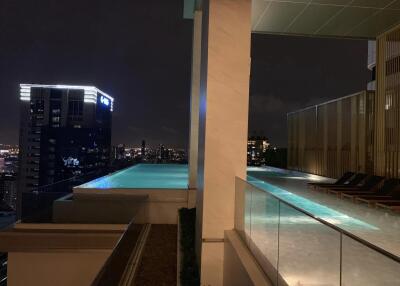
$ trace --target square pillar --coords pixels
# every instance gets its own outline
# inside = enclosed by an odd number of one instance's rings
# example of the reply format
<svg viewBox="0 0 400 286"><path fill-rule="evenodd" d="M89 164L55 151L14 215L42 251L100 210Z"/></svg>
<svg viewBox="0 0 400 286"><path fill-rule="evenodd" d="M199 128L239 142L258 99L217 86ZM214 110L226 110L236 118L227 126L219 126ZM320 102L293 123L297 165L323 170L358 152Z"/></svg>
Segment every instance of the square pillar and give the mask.
<svg viewBox="0 0 400 286"><path fill-rule="evenodd" d="M223 285L223 264L224 230L234 229L235 176L246 179L249 94L250 63L251 23L251 0L203 0L202 5L202 30L201 53L200 96L199 131L198 160L198 170L196 243L201 273L201 285Z"/></svg>
<svg viewBox="0 0 400 286"><path fill-rule="evenodd" d="M200 90L201 52L201 42L202 20L202 12L198 10L194 12L193 38L192 49L193 49L192 56L192 65L191 88L190 117L189 146L189 189L197 189L197 179L198 157L199 124Z"/></svg>

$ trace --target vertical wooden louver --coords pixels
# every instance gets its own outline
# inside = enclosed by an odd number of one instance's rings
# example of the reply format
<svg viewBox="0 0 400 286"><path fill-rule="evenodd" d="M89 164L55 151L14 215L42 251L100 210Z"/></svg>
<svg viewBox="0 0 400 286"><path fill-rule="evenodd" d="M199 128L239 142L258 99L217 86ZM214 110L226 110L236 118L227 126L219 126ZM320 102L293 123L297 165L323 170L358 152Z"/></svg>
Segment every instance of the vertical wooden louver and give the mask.
<svg viewBox="0 0 400 286"><path fill-rule="evenodd" d="M376 93L368 91L359 93L306 109L288 114L289 142L288 168L292 169L332 177L338 177L344 172L348 170L391 177L400 178L400 40L400 25L383 34L377 38L376 87ZM314 138L313 143L304 138ZM312 124L312 117L316 121ZM315 112L313 116L309 113Z"/></svg>
<svg viewBox="0 0 400 286"><path fill-rule="evenodd" d="M287 114L288 124L288 168L295 170L331 177L339 177L343 173L350 170L357 172L372 172L373 161L374 107L374 92L368 91L358 93L322 104Z"/></svg>
<svg viewBox="0 0 400 286"><path fill-rule="evenodd" d="M375 149L374 156L375 161L374 168L374 173L390 177L400 177L399 162L400 135L399 131L400 119L400 107L399 103L400 89L400 28L396 28L378 37L377 42L377 89L375 103L375 128L376 130L374 138Z"/></svg>

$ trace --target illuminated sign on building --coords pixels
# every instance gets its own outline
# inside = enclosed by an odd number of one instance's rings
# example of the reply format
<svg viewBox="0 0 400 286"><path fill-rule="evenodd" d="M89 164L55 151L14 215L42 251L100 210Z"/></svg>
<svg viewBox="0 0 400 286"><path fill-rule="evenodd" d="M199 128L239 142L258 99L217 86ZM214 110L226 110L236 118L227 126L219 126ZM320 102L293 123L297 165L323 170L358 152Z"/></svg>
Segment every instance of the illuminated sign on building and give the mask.
<svg viewBox="0 0 400 286"><path fill-rule="evenodd" d="M97 94L100 93L102 98L101 99L101 103L107 106L109 106L111 111L113 111L113 106L114 98L93 86L86 86L64 85L53 85L31 84L20 84L20 99L23 101L30 101L31 95L31 87L42 88L50 88L63 89L80 90L84 90L84 103L91 103L95 104L97 101Z"/></svg>
<svg viewBox="0 0 400 286"><path fill-rule="evenodd" d="M67 159L63 158L64 166L69 167L75 167L80 165L80 161L76 158L68 157Z"/></svg>
<svg viewBox="0 0 400 286"><path fill-rule="evenodd" d="M100 98L100 102L105 105L108 106L110 105L110 99L104 96L101 96Z"/></svg>

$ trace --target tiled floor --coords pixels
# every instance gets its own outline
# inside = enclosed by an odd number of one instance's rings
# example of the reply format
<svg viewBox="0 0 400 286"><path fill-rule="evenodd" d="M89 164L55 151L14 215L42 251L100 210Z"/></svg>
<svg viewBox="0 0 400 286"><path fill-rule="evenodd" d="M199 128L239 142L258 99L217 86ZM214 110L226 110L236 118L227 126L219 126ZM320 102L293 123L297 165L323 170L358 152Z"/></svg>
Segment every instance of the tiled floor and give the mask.
<svg viewBox="0 0 400 286"><path fill-rule="evenodd" d="M144 251L144 253L139 266L134 285L151 286L165 286L176 285L177 273L176 257L177 257L177 225L163 225L152 225L151 229Z"/></svg>

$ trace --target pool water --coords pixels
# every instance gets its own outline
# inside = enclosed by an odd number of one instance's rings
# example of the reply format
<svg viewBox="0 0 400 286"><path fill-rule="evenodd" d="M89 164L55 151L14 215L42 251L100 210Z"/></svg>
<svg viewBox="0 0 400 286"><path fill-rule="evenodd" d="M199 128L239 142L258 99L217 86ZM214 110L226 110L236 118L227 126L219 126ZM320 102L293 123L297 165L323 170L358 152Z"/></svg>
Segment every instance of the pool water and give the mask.
<svg viewBox="0 0 400 286"><path fill-rule="evenodd" d="M269 182L270 178L280 178L291 181L295 180L316 181L323 180L323 177L285 170L268 167L248 167L247 173L248 173L247 181L255 186L260 188L276 196L281 199L298 207L308 212L313 215L333 224L343 227L360 228L377 230L377 227L363 221L342 213L334 209L293 193L286 189ZM188 189L188 166L175 164L139 164L122 170L89 182L78 187L79 188L104 189Z"/></svg>
<svg viewBox="0 0 400 286"><path fill-rule="evenodd" d="M280 199L293 205L325 221L343 228L352 229L356 228L374 230L380 230L377 227L361 220L357 219L326 206L322 205L318 203L303 197L290 192L284 189L267 182L248 175L246 180L251 184L265 191L274 195ZM304 217L301 213L300 220L292 217L285 222L291 222L296 224L302 222L300 221Z"/></svg>
<svg viewBox="0 0 400 286"><path fill-rule="evenodd" d="M188 165L172 164L139 164L134 166L133 166L89 182L77 187L80 188L107 189L184 189L188 189Z"/></svg>

